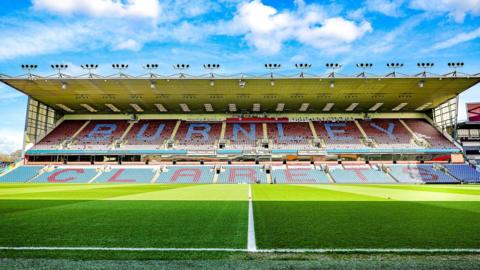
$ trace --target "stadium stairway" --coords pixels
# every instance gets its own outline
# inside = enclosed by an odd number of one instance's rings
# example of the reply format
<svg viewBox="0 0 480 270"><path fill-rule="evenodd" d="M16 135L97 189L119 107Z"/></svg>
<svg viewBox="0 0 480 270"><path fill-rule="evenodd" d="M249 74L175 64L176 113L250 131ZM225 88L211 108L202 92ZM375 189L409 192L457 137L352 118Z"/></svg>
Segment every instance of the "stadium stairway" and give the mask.
<svg viewBox="0 0 480 270"><path fill-rule="evenodd" d="M87 183L94 183L95 181L103 172L101 169L97 169L97 174Z"/></svg>
<svg viewBox="0 0 480 270"><path fill-rule="evenodd" d="M157 168L155 171L155 173L151 181L152 184L156 183L162 171L162 168Z"/></svg>

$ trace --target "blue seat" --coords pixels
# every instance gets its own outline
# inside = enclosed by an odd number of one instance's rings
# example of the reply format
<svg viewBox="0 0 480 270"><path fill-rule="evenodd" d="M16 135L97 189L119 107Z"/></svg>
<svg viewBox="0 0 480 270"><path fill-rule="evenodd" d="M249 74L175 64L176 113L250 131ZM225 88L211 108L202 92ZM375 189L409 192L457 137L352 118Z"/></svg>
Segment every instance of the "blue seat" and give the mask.
<svg viewBox="0 0 480 270"><path fill-rule="evenodd" d="M392 180L386 174L379 170L371 169L361 169L357 170L349 169L335 169L330 171L330 174L336 183L355 183L372 184L385 183L385 184L392 183L396 183Z"/></svg>
<svg viewBox="0 0 480 270"><path fill-rule="evenodd" d="M184 166L178 165L176 166L167 166L165 171L160 174L156 182L157 183L167 184L168 183L185 183L189 184L196 183L206 183L204 184L212 183L215 172L213 166Z"/></svg>
<svg viewBox="0 0 480 270"><path fill-rule="evenodd" d="M277 184L322 184L330 183L328 178L326 174L322 171L313 169L309 167L304 168L272 169L271 174L273 182Z"/></svg>
<svg viewBox="0 0 480 270"><path fill-rule="evenodd" d="M0 177L0 182L6 182L15 183L26 182L30 180L38 174L39 172L43 167L44 166L21 166L16 168L15 168L11 171Z"/></svg>
<svg viewBox="0 0 480 270"><path fill-rule="evenodd" d="M150 183L156 171L152 168L115 168L108 172L104 172L98 177L95 180L96 183Z"/></svg>
<svg viewBox="0 0 480 270"><path fill-rule="evenodd" d="M90 181L96 174L96 169L92 168L66 168L58 167L52 171L43 173L38 177L32 181L38 183L44 182L59 183L86 183Z"/></svg>
<svg viewBox="0 0 480 270"><path fill-rule="evenodd" d="M480 183L480 172L476 168L466 164L447 164L449 165L445 165L451 175L452 175L456 178L464 182L471 183Z"/></svg>
<svg viewBox="0 0 480 270"><path fill-rule="evenodd" d="M220 172L217 183L226 184L251 183L267 183L267 179L265 171L259 166L251 165L253 166L224 166L224 170Z"/></svg>

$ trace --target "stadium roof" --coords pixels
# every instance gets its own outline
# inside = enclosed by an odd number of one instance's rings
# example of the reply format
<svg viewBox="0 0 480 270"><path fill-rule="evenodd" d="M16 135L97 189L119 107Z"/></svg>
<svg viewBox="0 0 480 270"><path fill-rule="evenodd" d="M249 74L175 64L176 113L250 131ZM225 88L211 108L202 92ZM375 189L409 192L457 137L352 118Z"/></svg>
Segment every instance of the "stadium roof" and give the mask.
<svg viewBox="0 0 480 270"><path fill-rule="evenodd" d="M226 77L176 76L163 77L155 76L134 77L123 74L116 76L102 77L97 75L85 77L71 77L63 74L59 76L41 77L37 76L17 77L0 76L1 81L35 99L60 111L71 114L96 113L259 113L301 112L316 113L334 112L338 113L349 112L420 112L429 110L456 96L479 82L479 75L467 76L404 76L340 77L336 76L310 77L254 77L238 76Z"/></svg>

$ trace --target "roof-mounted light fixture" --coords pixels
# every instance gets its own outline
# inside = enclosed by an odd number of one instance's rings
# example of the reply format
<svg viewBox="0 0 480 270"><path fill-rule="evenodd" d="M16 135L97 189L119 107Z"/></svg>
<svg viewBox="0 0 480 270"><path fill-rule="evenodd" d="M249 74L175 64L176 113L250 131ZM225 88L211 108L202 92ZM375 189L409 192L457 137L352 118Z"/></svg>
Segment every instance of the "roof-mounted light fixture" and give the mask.
<svg viewBox="0 0 480 270"><path fill-rule="evenodd" d="M356 67L362 69L362 72L356 76L359 77L364 77L365 79L366 75L366 69L369 69L373 67L373 64L371 63L358 63L357 62Z"/></svg>
<svg viewBox="0 0 480 270"><path fill-rule="evenodd" d="M294 64L295 68L301 70L300 74L299 75L300 78L304 78L304 70L309 69L310 69L312 65L307 63L296 63L298 64Z"/></svg>
<svg viewBox="0 0 480 270"><path fill-rule="evenodd" d="M35 64L22 64L21 66L22 70L26 71L28 73L28 77L31 78L32 76L32 71L36 69L37 69L38 66Z"/></svg>
<svg viewBox="0 0 480 270"><path fill-rule="evenodd" d="M120 112L120 108L119 110L114 104L107 103L109 104L105 104L105 106L114 112Z"/></svg>
<svg viewBox="0 0 480 270"><path fill-rule="evenodd" d="M417 63L417 67L418 67L422 69L424 69L422 70L424 71L419 74L416 75L422 75L424 78L425 76L426 78L427 74L426 70L433 67L434 65L434 63L430 62L419 62L421 63Z"/></svg>
<svg viewBox="0 0 480 270"><path fill-rule="evenodd" d="M52 63L51 68L57 71L59 79L63 77L62 70L66 70L68 67L68 65L66 64L53 64Z"/></svg>
<svg viewBox="0 0 480 270"><path fill-rule="evenodd" d="M386 66L394 71L386 75L386 77L392 76L390 77L396 77L396 70L403 67L405 65L402 63L395 63L391 62L393 63L387 63Z"/></svg>
<svg viewBox="0 0 480 270"><path fill-rule="evenodd" d="M54 104L63 110L67 112L73 113L74 111L74 110L67 106L63 104Z"/></svg>
<svg viewBox="0 0 480 270"><path fill-rule="evenodd" d="M271 63L267 63L269 64L264 64L264 67L269 70L270 70L270 76L271 80L270 81L270 85L272 86L276 85L275 84L274 78L273 80L274 75L273 71L281 68L281 64Z"/></svg>
<svg viewBox="0 0 480 270"><path fill-rule="evenodd" d="M405 107L408 103L400 103L400 104L393 108L392 111L399 111Z"/></svg>
<svg viewBox="0 0 480 270"><path fill-rule="evenodd" d="M299 111L303 112L307 111L310 105L310 103L302 103L299 109Z"/></svg>
<svg viewBox="0 0 480 270"><path fill-rule="evenodd" d="M168 111L163 104L154 104L155 106L158 110L158 111L162 112L166 112Z"/></svg>
<svg viewBox="0 0 480 270"><path fill-rule="evenodd" d="M243 89L246 85L246 81L244 80L244 76L242 75L238 82L239 83L239 87Z"/></svg>
<svg viewBox="0 0 480 270"><path fill-rule="evenodd" d="M215 78L214 70L218 70L220 68L220 64L205 64L203 65L204 69L209 70L211 79L210 82L210 86L212 86L212 88L215 84L214 76Z"/></svg>
<svg viewBox="0 0 480 270"><path fill-rule="evenodd" d="M93 113L95 113L99 111L97 110L88 104L80 104L80 106L84 108L90 112Z"/></svg>
<svg viewBox="0 0 480 270"><path fill-rule="evenodd" d="M81 67L82 69L87 70L88 70L89 78L92 78L93 77L93 73L92 71L96 70L98 68L98 64L82 64Z"/></svg>
<svg viewBox="0 0 480 270"><path fill-rule="evenodd" d="M128 64L112 64L112 68L118 70L119 74L120 77L125 76L124 72L123 71L127 69L128 69Z"/></svg>
<svg viewBox="0 0 480 270"><path fill-rule="evenodd" d="M331 71L328 76L329 77L335 77L335 69L339 69L343 66L341 64L337 63L326 63L325 65L327 69L331 70Z"/></svg>
<svg viewBox="0 0 480 270"><path fill-rule="evenodd" d="M453 69L453 73L452 71L451 74L453 77L457 77L457 69L461 68L465 65L464 64L463 62L449 62L448 65L449 68Z"/></svg>
<svg viewBox="0 0 480 270"><path fill-rule="evenodd" d="M188 64L175 64L171 66L174 68L172 69L179 70L180 70L179 77L181 78L185 78L185 74L182 71L189 69L190 65Z"/></svg>
<svg viewBox="0 0 480 270"><path fill-rule="evenodd" d="M208 103L204 104L205 111L208 112L214 112L214 110L212 104Z"/></svg>
<svg viewBox="0 0 480 270"><path fill-rule="evenodd" d="M157 64L146 64L142 66L144 67L143 68L148 70L149 72L150 77L153 78L157 76L155 74L154 71L155 70L159 68L159 65Z"/></svg>
<svg viewBox="0 0 480 270"><path fill-rule="evenodd" d="M276 107L276 111L278 112L282 112L284 110L285 104L286 103L278 103Z"/></svg>
<svg viewBox="0 0 480 270"><path fill-rule="evenodd" d="M143 65L143 68L148 70L149 72L150 78L153 78L150 81L150 87L151 89L155 89L156 87L156 81L153 79L157 77L156 76L154 72L154 70L158 69L159 67L159 65L157 64L147 64Z"/></svg>

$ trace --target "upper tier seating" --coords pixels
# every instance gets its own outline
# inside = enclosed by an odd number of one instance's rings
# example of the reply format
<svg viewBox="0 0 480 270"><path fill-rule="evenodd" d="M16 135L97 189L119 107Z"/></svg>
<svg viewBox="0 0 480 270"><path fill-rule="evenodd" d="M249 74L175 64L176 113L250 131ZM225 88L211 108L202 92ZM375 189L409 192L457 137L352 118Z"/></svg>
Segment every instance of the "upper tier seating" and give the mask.
<svg viewBox="0 0 480 270"><path fill-rule="evenodd" d="M317 133L317 135L320 139L324 139L327 149L356 149L367 148L361 142L362 135L353 121L343 121L337 122L325 121L321 122L315 121L317 122L313 122Z"/></svg>
<svg viewBox="0 0 480 270"><path fill-rule="evenodd" d="M313 138L308 122L288 122L284 123L271 123L267 124L268 137L273 143L272 148L277 149L286 149L290 148L299 149L313 148L309 142Z"/></svg>
<svg viewBox="0 0 480 270"><path fill-rule="evenodd" d="M119 139L127 128L129 124L126 120L93 120L81 131L75 139L70 148L73 149L83 149L87 150L94 149L92 150L99 149L104 150L109 148L110 144L111 146L115 140Z"/></svg>
<svg viewBox="0 0 480 270"><path fill-rule="evenodd" d="M283 167L272 168L271 175L273 183L278 184L325 184L330 183L328 178L326 174L321 170L317 170L309 166L299 166L295 167L281 168Z"/></svg>
<svg viewBox="0 0 480 270"><path fill-rule="evenodd" d="M40 150L56 149L67 139L71 138L82 126L86 122L83 120L65 120L58 126L47 135L39 142L35 145L33 149L42 149Z"/></svg>
<svg viewBox="0 0 480 270"><path fill-rule="evenodd" d="M234 123L230 123L226 125L225 138L226 140L230 140L230 144L226 146L226 148L235 149L248 149L255 148L258 140L263 138L263 129L262 124L254 123L240 123L242 124Z"/></svg>
<svg viewBox="0 0 480 270"><path fill-rule="evenodd" d="M156 149L163 145L165 140L169 139L175 127L177 120L141 120L134 124L125 137L126 144L121 147L128 149Z"/></svg>
<svg viewBox="0 0 480 270"><path fill-rule="evenodd" d="M22 182L26 182L30 180L34 177L38 175L39 171L44 167L42 166L21 166L16 168L15 168L2 176L0 176L0 182L15 182L19 183Z"/></svg>
<svg viewBox="0 0 480 270"><path fill-rule="evenodd" d="M151 168L115 168L104 172L97 178L95 180L96 183L121 183L125 184L130 183L150 183L155 173L155 169Z"/></svg>
<svg viewBox="0 0 480 270"><path fill-rule="evenodd" d="M220 137L222 126L222 122L182 122L179 127L179 128L175 137L178 142L177 148L197 149L199 148L206 149L215 149Z"/></svg>
<svg viewBox="0 0 480 270"><path fill-rule="evenodd" d="M120 139L132 122L125 120L92 120L75 138L71 137L85 124L85 120L66 120L37 144L32 150L50 150L59 149L62 142L68 139L72 139L67 148L74 150L123 150L147 150L164 149L166 140L170 139L178 120L141 120L133 125L121 142ZM372 150L375 146L368 141L364 141L361 132L354 121L314 121L313 124L319 139L323 139L328 151ZM373 119L369 120L357 120L368 137L373 139L376 143L376 149L414 149L423 148L416 143L424 145L421 140L415 142L414 137L398 119ZM173 142L173 150L216 150L222 129L222 122L181 121ZM266 123L268 141L272 149L307 150L318 150L313 144L313 135L308 122ZM260 148L265 145L263 123L227 123L225 131L226 149L252 150ZM455 145L449 141L445 137L426 121L422 119L406 119L405 122L419 138L424 138L433 149L455 149ZM113 142L120 142L119 146Z"/></svg>
<svg viewBox="0 0 480 270"><path fill-rule="evenodd" d="M48 172L45 172L33 180L33 182L38 183L44 182L57 183L86 183L90 181L97 173L95 168L68 168L58 167L53 170Z"/></svg>
<svg viewBox="0 0 480 270"><path fill-rule="evenodd" d="M430 143L432 148L437 149L449 149L456 148L454 144L447 139L434 127L424 119L406 119L404 121L417 136L421 138L425 139Z"/></svg>
<svg viewBox="0 0 480 270"><path fill-rule="evenodd" d="M164 171L160 173L159 177L157 179L156 183L164 184L175 183L185 183L189 184L198 183L203 183L208 184L213 182L213 178L215 173L213 166L186 166L178 165L176 166L167 166Z"/></svg>
<svg viewBox="0 0 480 270"><path fill-rule="evenodd" d="M249 183L267 183L267 179L265 171L263 170L261 166L223 166L219 175L217 183L226 184Z"/></svg>
<svg viewBox="0 0 480 270"><path fill-rule="evenodd" d="M456 178L464 182L471 183L480 183L480 171L478 171L475 167L465 164L447 164L449 165L444 165L448 170L450 174L454 176Z"/></svg>
<svg viewBox="0 0 480 270"><path fill-rule="evenodd" d="M394 148L399 149L420 148L414 143L411 142L413 137L410 132L406 129L400 121L395 119L373 119L371 120L362 120L358 121L368 137L373 138L377 144L377 148L388 149Z"/></svg>
<svg viewBox="0 0 480 270"><path fill-rule="evenodd" d="M390 184L395 182L384 173L377 169L353 168L349 169L338 169L330 170L330 174L336 183L357 183L372 184L381 183Z"/></svg>
<svg viewBox="0 0 480 270"><path fill-rule="evenodd" d="M401 183L457 183L459 182L452 177L439 170L434 169L432 165L425 164L421 165L405 165L395 164L389 166L390 170L390 174L394 178Z"/></svg>

